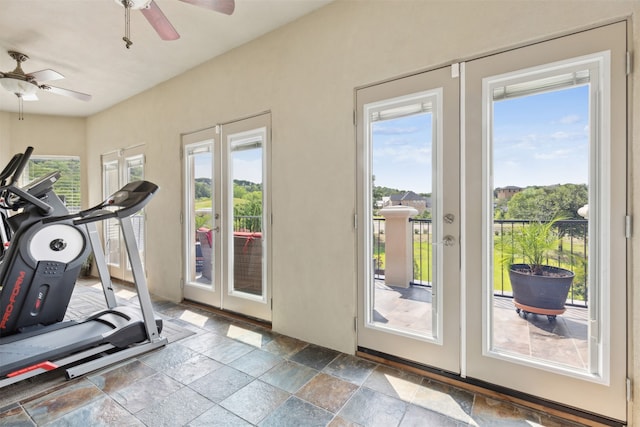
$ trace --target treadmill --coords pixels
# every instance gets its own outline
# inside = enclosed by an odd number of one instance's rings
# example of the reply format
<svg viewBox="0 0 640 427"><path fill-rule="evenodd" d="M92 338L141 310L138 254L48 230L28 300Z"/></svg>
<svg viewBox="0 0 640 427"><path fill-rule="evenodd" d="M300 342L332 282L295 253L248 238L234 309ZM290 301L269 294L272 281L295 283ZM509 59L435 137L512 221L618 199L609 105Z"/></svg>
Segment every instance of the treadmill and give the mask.
<svg viewBox="0 0 640 427"><path fill-rule="evenodd" d="M3 286L0 292L0 388L57 368L65 368L66 376L70 379L166 345L167 339L160 336L162 321L155 318L132 223L131 216L142 209L158 191L157 185L147 181L137 181L128 184L98 205L74 215L50 216L22 226L17 231L0 268L0 282ZM50 301L54 301L59 287L69 287L69 276L73 276L72 289L79 272L77 268L85 258L92 248L108 309L96 313L81 321L58 321L60 307L50 315L41 316L45 307L50 307ZM119 222L128 254L140 307L117 305L96 224L107 219L114 219ZM64 315L68 300L59 302Z"/></svg>

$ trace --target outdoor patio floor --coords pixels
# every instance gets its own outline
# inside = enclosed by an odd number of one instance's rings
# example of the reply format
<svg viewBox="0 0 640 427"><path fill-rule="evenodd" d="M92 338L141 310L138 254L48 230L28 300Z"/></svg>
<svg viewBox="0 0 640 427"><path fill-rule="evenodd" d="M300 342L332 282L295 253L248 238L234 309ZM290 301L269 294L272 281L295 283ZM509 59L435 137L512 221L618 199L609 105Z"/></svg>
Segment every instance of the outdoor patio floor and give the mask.
<svg viewBox="0 0 640 427"><path fill-rule="evenodd" d="M522 314L518 314L511 298L494 296L493 323L494 349L513 355L529 357L575 368L586 369L588 357L588 312L586 308L567 306L566 312L551 321L545 315L528 314L526 320ZM383 281L377 280L375 290L375 304L374 319L385 324L386 327L406 329L429 336L431 332L431 287L413 285L407 288L387 286Z"/></svg>

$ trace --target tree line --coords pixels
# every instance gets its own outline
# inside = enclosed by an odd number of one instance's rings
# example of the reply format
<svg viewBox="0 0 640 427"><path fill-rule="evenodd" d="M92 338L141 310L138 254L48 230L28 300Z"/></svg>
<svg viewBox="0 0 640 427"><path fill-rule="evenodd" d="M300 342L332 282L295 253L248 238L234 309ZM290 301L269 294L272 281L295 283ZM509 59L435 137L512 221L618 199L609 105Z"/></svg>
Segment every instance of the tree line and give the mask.
<svg viewBox="0 0 640 427"><path fill-rule="evenodd" d="M564 184L549 186L530 186L515 194L509 199L495 199L494 219L523 219L541 221L548 221L554 218L573 219L583 219L577 213L580 208L588 203L588 189L586 184Z"/></svg>

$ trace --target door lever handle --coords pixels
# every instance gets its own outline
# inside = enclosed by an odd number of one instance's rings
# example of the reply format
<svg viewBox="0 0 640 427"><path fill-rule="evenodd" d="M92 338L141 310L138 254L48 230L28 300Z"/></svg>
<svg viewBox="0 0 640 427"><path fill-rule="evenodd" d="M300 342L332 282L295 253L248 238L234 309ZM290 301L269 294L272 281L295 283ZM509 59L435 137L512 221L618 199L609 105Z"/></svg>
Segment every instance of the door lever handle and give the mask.
<svg viewBox="0 0 640 427"><path fill-rule="evenodd" d="M454 246L455 244L455 238L451 235L446 235L441 242L433 242L432 245L439 246L439 245L446 246Z"/></svg>

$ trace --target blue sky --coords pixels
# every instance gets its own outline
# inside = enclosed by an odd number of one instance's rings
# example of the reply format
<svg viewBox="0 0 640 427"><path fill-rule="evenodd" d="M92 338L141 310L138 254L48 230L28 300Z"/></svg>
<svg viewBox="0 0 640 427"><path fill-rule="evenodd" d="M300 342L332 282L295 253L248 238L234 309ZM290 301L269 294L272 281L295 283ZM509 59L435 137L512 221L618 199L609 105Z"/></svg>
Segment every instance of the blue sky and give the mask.
<svg viewBox="0 0 640 427"><path fill-rule="evenodd" d="M495 188L510 185L524 187L529 185L578 184L586 184L588 179L589 133L589 100L588 85L568 89L496 102L494 106L495 123L494 128L494 178Z"/></svg>
<svg viewBox="0 0 640 427"><path fill-rule="evenodd" d="M194 156L194 166L195 172L194 174L195 178L211 178L212 164L212 157L211 153L201 153Z"/></svg>
<svg viewBox="0 0 640 427"><path fill-rule="evenodd" d="M431 193L432 149L432 113L425 113L391 120L376 122L372 126L373 160L373 174L375 178L374 185L406 190L410 190L420 193Z"/></svg>
<svg viewBox="0 0 640 427"><path fill-rule="evenodd" d="M589 122L588 99L588 85L574 88L494 102L494 188L512 185L519 186L588 183L588 128ZM373 173L375 177L375 185L426 193L431 192L431 113L373 123L372 131L373 137Z"/></svg>
<svg viewBox="0 0 640 427"><path fill-rule="evenodd" d="M262 149L251 149L253 150L235 151L233 154L233 167L234 179L245 180L255 183L262 183ZM211 178L211 164L212 160L211 153L201 153L195 157L195 178Z"/></svg>

